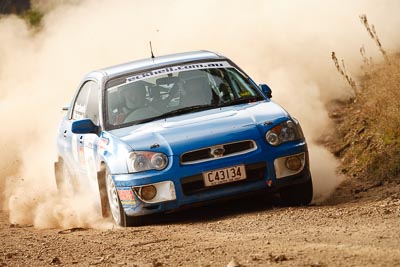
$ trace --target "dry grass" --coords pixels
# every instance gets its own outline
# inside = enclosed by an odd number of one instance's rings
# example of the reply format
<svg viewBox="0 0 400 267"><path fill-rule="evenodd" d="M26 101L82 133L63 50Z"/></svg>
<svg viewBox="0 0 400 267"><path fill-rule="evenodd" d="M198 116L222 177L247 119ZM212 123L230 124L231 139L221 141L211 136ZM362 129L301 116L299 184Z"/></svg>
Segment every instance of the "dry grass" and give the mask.
<svg viewBox="0 0 400 267"><path fill-rule="evenodd" d="M354 91L354 92L356 96L359 92L359 91L356 84L352 78L347 74L345 65L344 60L340 61L343 63L340 65L337 56L336 58L336 54L334 51L331 53L331 57L334 63L336 68L340 74L341 74L351 87Z"/></svg>
<svg viewBox="0 0 400 267"><path fill-rule="evenodd" d="M367 57L363 46L359 49L363 59L362 74L357 85L346 72L344 62L340 66L334 52L332 52L332 59L338 71L347 81L354 91L356 100L351 99L350 103L336 103L331 114L337 125L338 138L329 145L333 153L342 159L342 172L350 176L374 183L390 180L400 181L400 54L389 55L383 48L375 29L374 25L370 25L366 15L360 15L361 22L374 42L378 47L386 62L379 64L374 64L371 58Z"/></svg>
<svg viewBox="0 0 400 267"><path fill-rule="evenodd" d="M331 147L334 153L343 160L342 172L354 177L376 181L394 180L400 177L400 54L387 55L388 61L381 64L370 64L365 67L366 71L360 79L360 91L355 102L337 106L334 112L338 131L339 137ZM390 60L390 64L386 63Z"/></svg>
<svg viewBox="0 0 400 267"><path fill-rule="evenodd" d="M370 26L366 15L364 14L359 16L362 24L363 24L371 38L372 39L373 39L375 43L378 47L383 56L388 63L389 61L389 59L386 52L383 48L380 40L376 32L375 27L372 23Z"/></svg>

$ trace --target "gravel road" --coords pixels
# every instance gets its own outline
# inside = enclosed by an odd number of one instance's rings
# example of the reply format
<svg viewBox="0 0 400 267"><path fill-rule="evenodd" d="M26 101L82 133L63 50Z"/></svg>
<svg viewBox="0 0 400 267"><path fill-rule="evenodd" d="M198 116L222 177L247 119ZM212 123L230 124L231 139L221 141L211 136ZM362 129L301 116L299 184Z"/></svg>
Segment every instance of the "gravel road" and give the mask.
<svg viewBox="0 0 400 267"><path fill-rule="evenodd" d="M0 249L0 266L49 266L53 265L68 266L249 266L400 266L400 192L400 184L394 183L366 187L351 185L347 183L340 188L331 199L321 204L304 207L279 207L275 200L258 198L234 200L169 215L154 219L154 223L146 226L125 229L119 228L103 230L76 228L63 230L57 229L36 229L31 226L14 225L9 223L7 212L1 210Z"/></svg>

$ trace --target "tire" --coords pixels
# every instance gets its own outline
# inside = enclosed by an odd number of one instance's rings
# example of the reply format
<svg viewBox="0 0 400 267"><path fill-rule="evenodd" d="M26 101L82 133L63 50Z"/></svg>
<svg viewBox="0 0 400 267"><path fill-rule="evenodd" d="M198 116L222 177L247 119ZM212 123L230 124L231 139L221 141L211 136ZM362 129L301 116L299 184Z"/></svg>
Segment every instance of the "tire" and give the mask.
<svg viewBox="0 0 400 267"><path fill-rule="evenodd" d="M281 201L284 206L295 206L308 205L312 201L313 193L313 186L311 176L310 178L307 182L300 184L295 185L281 189L280 193L280 197Z"/></svg>
<svg viewBox="0 0 400 267"><path fill-rule="evenodd" d="M142 225L142 217L138 216L127 216L120 201L117 190L113 181L111 173L107 169L105 175L105 182L107 194L108 201L108 205L109 213L114 221L118 226L126 227L133 226L138 226Z"/></svg>

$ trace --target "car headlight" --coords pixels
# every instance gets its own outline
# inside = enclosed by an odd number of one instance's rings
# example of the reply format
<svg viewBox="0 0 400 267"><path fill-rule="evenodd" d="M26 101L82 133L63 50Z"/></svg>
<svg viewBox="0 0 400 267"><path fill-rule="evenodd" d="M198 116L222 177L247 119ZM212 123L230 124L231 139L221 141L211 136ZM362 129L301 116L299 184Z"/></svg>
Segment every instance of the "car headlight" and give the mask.
<svg viewBox="0 0 400 267"><path fill-rule="evenodd" d="M140 172L148 170L161 170L165 168L168 164L168 158L165 154L156 152L142 151L137 151L130 153L127 161L128 167L128 169L130 173L135 172Z"/></svg>
<svg viewBox="0 0 400 267"><path fill-rule="evenodd" d="M271 145L273 146L277 146L281 144L289 141L293 141L303 139L304 137L301 127L297 120L293 119L294 120L289 120L285 121L274 127L266 133L265 137L267 142Z"/></svg>

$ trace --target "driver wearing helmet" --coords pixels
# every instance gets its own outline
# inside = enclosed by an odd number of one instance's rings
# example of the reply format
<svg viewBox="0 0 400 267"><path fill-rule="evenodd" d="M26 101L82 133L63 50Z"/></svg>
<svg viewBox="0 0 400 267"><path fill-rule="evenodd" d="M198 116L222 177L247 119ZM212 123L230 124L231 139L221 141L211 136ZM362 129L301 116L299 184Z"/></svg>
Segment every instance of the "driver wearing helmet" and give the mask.
<svg viewBox="0 0 400 267"><path fill-rule="evenodd" d="M121 89L121 96L124 103L122 110L125 115L124 123L140 120L147 119L159 115L159 113L153 108L147 105L146 92L146 88L144 83L139 82L136 82L125 85L123 85Z"/></svg>

